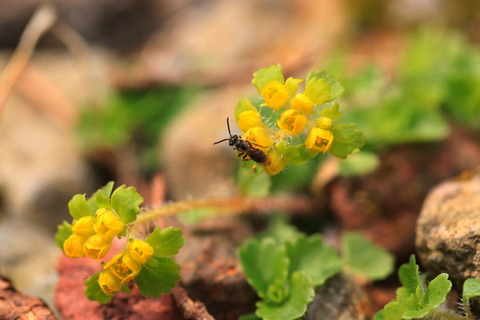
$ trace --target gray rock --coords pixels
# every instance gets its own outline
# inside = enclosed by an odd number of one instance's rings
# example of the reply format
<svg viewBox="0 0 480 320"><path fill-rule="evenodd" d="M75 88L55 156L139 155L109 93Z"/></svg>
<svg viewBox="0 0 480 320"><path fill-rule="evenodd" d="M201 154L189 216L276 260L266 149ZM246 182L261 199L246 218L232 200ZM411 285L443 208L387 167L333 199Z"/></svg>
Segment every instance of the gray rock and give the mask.
<svg viewBox="0 0 480 320"><path fill-rule="evenodd" d="M416 245L419 257L425 269L433 275L445 272L449 274L452 281L457 288L461 288L465 279L472 277L480 279L480 171L476 171L456 179L447 181L434 188L426 199L417 224L416 237Z"/></svg>

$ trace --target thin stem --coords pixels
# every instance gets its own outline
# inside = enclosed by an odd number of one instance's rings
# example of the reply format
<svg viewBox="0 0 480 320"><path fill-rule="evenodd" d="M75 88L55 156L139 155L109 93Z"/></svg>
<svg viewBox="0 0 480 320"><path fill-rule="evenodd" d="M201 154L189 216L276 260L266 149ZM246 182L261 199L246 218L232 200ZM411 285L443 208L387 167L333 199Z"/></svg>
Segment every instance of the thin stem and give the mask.
<svg viewBox="0 0 480 320"><path fill-rule="evenodd" d="M258 212L285 211L304 213L311 211L313 205L310 199L298 197L296 198L287 197L255 198L232 197L230 198L218 198L183 201L169 204L140 213L134 223L141 224L161 218L178 214L192 209L207 208L217 209L219 214L228 215L238 214L244 212L254 211Z"/></svg>
<svg viewBox="0 0 480 320"><path fill-rule="evenodd" d="M465 320L465 317L452 312L450 310L440 309L435 309L431 311L426 319L445 320Z"/></svg>

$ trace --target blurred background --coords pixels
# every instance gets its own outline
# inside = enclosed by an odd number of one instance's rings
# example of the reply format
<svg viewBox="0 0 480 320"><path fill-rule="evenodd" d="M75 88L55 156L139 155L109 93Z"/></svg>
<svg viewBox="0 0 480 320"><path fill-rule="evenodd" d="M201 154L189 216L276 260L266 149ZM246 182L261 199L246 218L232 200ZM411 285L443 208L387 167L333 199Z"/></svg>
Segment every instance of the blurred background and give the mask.
<svg viewBox="0 0 480 320"><path fill-rule="evenodd" d="M213 146L212 142L227 137L225 118L232 117L237 101L243 97L258 98L258 94L250 83L253 71L265 66L281 63L285 75L302 78L312 69L326 70L344 84L346 91L340 102L345 122L354 122L365 134L366 144L361 153L340 164L334 182L321 179L327 156L297 168L290 168L273 178L273 192L319 194L315 186L323 188L322 195L338 195L319 202L319 207L337 215L335 219L343 229L361 228L401 258L412 252L415 219L425 195L433 184L478 166L480 155L478 145L480 129L480 6L477 0L299 0L213 1L189 0L59 0L47 2L36 0L0 0L0 274L10 277L21 292L44 298L52 305L56 276L55 265L60 252L53 243L56 226L68 217L67 203L74 193L90 193L110 180L137 187L150 206L158 201L237 194L235 177L236 158L228 146ZM159 200L151 193L151 181L164 181L166 195ZM372 212L382 217L381 229L367 229ZM346 198L355 203L354 209L344 207Z"/></svg>

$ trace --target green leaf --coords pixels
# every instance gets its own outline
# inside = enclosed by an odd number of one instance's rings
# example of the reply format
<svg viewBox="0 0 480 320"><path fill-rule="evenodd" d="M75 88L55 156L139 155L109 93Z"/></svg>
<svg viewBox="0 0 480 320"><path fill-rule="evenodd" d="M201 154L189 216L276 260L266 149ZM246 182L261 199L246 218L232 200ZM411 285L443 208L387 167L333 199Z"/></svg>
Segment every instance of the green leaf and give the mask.
<svg viewBox="0 0 480 320"><path fill-rule="evenodd" d="M326 102L330 100L330 94L331 90L327 80L326 79L313 77L307 84L304 93L315 105L319 105Z"/></svg>
<svg viewBox="0 0 480 320"><path fill-rule="evenodd" d="M113 192L111 199L111 203L113 208L119 216L122 222L126 224L134 221L137 215L140 211L139 206L144 200L134 187L130 187L126 188L125 185L122 185Z"/></svg>
<svg viewBox="0 0 480 320"><path fill-rule="evenodd" d="M281 214L276 214L270 218L268 227L265 231L261 233L259 239L263 239L268 237L272 238L279 244L283 244L289 241L293 241L297 238L303 234L296 229L296 228L286 222L286 216Z"/></svg>
<svg viewBox="0 0 480 320"><path fill-rule="evenodd" d="M329 108L325 108L320 112L320 116L323 116L328 118L332 120L332 122L336 121L342 116L343 112L340 111L338 102L336 102Z"/></svg>
<svg viewBox="0 0 480 320"><path fill-rule="evenodd" d="M142 295L157 298L163 293L164 294L170 293L172 289L180 278L179 270L180 266L175 262L173 258L165 257L158 257L154 256L149 260L155 260L157 263L153 267L151 263L145 264L135 279L135 280Z"/></svg>
<svg viewBox="0 0 480 320"><path fill-rule="evenodd" d="M463 290L462 297L464 302L469 299L480 296L480 279L470 278L464 282L463 286Z"/></svg>
<svg viewBox="0 0 480 320"><path fill-rule="evenodd" d="M327 279L341 271L342 267L342 262L339 257L337 251L332 247L323 245L323 241L320 235L313 235L307 238L304 234L291 241L286 243L287 254L290 260L290 274L299 271L305 272L306 276L310 278L311 284L314 286L322 285Z"/></svg>
<svg viewBox="0 0 480 320"><path fill-rule="evenodd" d="M70 214L74 219L79 220L80 218L93 215L92 211L91 211L86 199L85 194L77 194L69 201L68 206Z"/></svg>
<svg viewBox="0 0 480 320"><path fill-rule="evenodd" d="M332 145L329 151L331 154L339 158L344 159L350 154L358 152L360 147L364 145L365 141L362 132L358 130L356 124L337 124L332 127L332 131L334 138Z"/></svg>
<svg viewBox="0 0 480 320"><path fill-rule="evenodd" d="M257 111L258 113L258 109L252 104L248 98L244 98L240 100L239 101L236 108L235 107L234 114L237 121L238 121L238 117L240 113L247 111Z"/></svg>
<svg viewBox="0 0 480 320"><path fill-rule="evenodd" d="M331 101L337 98L342 95L345 90L344 88L339 81L324 72L320 71L311 71L307 76L306 80L307 86L310 81L314 78L321 79L325 79L327 82L330 89L329 92L329 97L327 101L325 102Z"/></svg>
<svg viewBox="0 0 480 320"><path fill-rule="evenodd" d="M303 272L296 272L291 276L290 283L290 292L288 300L281 304L272 304L265 301L256 302L257 308L256 315L261 318L267 320L278 320L280 319L285 320L296 319L305 314L309 302L313 300L314 295L314 291L308 277Z"/></svg>
<svg viewBox="0 0 480 320"><path fill-rule="evenodd" d="M100 208L111 209L112 207L110 200L114 184L113 180L112 182L109 182L103 187L95 192L87 201L89 203L90 207L93 212Z"/></svg>
<svg viewBox="0 0 480 320"><path fill-rule="evenodd" d="M268 288L270 284L278 281L283 282L286 286L287 282L289 263L284 246L279 245L271 238L266 238L261 240L254 239L250 239L243 243L238 253L240 258L242 268L244 271L251 286L255 288L259 296L265 299L268 295Z"/></svg>
<svg viewBox="0 0 480 320"><path fill-rule="evenodd" d="M58 247L63 250L63 245L66 239L67 239L73 234L72 229L72 225L65 221L60 225L58 225L58 227L57 231L55 235L55 240L57 247Z"/></svg>
<svg viewBox="0 0 480 320"><path fill-rule="evenodd" d="M252 197L263 197L267 196L270 192L271 182L271 177L262 168L258 168L259 165L251 163L253 161L241 161L238 169L237 178L237 184L239 187L242 195ZM253 166L257 166L254 169Z"/></svg>
<svg viewBox="0 0 480 320"><path fill-rule="evenodd" d="M410 294L415 294L418 287L420 287L419 268L416 262L415 255L410 255L409 263L401 265L398 272L399 278L402 285Z"/></svg>
<svg viewBox="0 0 480 320"><path fill-rule="evenodd" d="M156 227L151 234L147 237L145 241L153 247L154 251L154 255L158 257L163 257L170 256L178 254L179 250L185 244L185 240L182 236L182 229L170 227L163 229Z"/></svg>
<svg viewBox="0 0 480 320"><path fill-rule="evenodd" d="M300 83L304 80L300 79L289 77L285 82L285 86L286 86L290 96L294 96L297 90L298 90L299 84Z"/></svg>
<svg viewBox="0 0 480 320"><path fill-rule="evenodd" d="M308 150L303 143L295 146L291 145L287 146L287 145L284 141L276 146L276 148L284 157L288 164L298 165L302 164L309 159L310 155Z"/></svg>
<svg viewBox="0 0 480 320"><path fill-rule="evenodd" d="M373 171L378 167L380 161L378 155L371 152L361 151L360 153L354 154L350 156L346 159L340 162L339 167L339 174L343 176L349 177L362 175L367 174Z"/></svg>
<svg viewBox="0 0 480 320"><path fill-rule="evenodd" d="M420 308L416 310L408 310L403 313L403 317L406 319L414 319L421 318L426 316L434 309L440 306L446 299L446 297L452 286L452 282L448 280L448 274L442 273L430 282L425 293L424 302Z"/></svg>
<svg viewBox="0 0 480 320"><path fill-rule="evenodd" d="M258 71L254 72L253 77L252 83L257 89L260 92L265 85L272 81L277 81L283 84L285 80L283 74L281 65L272 65L272 66L259 69Z"/></svg>
<svg viewBox="0 0 480 320"><path fill-rule="evenodd" d="M342 249L344 264L348 271L371 280L378 280L383 279L392 273L394 266L394 257L386 250L376 245L370 240L358 232L347 232L342 235Z"/></svg>
<svg viewBox="0 0 480 320"><path fill-rule="evenodd" d="M106 295L101 289L99 283L98 285L99 274L101 273L97 273L87 279L84 283L86 287L86 289L84 292L88 299L99 302L104 304L110 301L110 299L114 296L112 295Z"/></svg>

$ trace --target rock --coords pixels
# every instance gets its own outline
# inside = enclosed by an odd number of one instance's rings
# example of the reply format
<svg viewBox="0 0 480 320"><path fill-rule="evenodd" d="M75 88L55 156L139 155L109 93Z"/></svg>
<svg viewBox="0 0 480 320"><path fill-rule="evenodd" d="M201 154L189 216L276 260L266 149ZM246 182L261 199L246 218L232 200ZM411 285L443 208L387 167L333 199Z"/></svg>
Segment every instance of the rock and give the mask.
<svg viewBox="0 0 480 320"><path fill-rule="evenodd" d="M306 320L329 320L333 319L340 320L361 320L371 318L373 312L372 307L367 295L359 284L352 276L345 274L340 274L331 278L323 285L317 288L315 298L309 305L306 315Z"/></svg>
<svg viewBox="0 0 480 320"><path fill-rule="evenodd" d="M448 273L452 281L457 288L461 288L464 280L471 277L480 279L480 170L463 175L459 178L444 182L433 189L427 197L420 215L416 231L416 245L418 254L424 268L433 276L443 272Z"/></svg>
<svg viewBox="0 0 480 320"><path fill-rule="evenodd" d="M56 320L57 318L54 314L42 300L38 298L34 298L24 295L17 291L8 279L0 277L0 319L12 319L25 320L29 319L46 320Z"/></svg>

